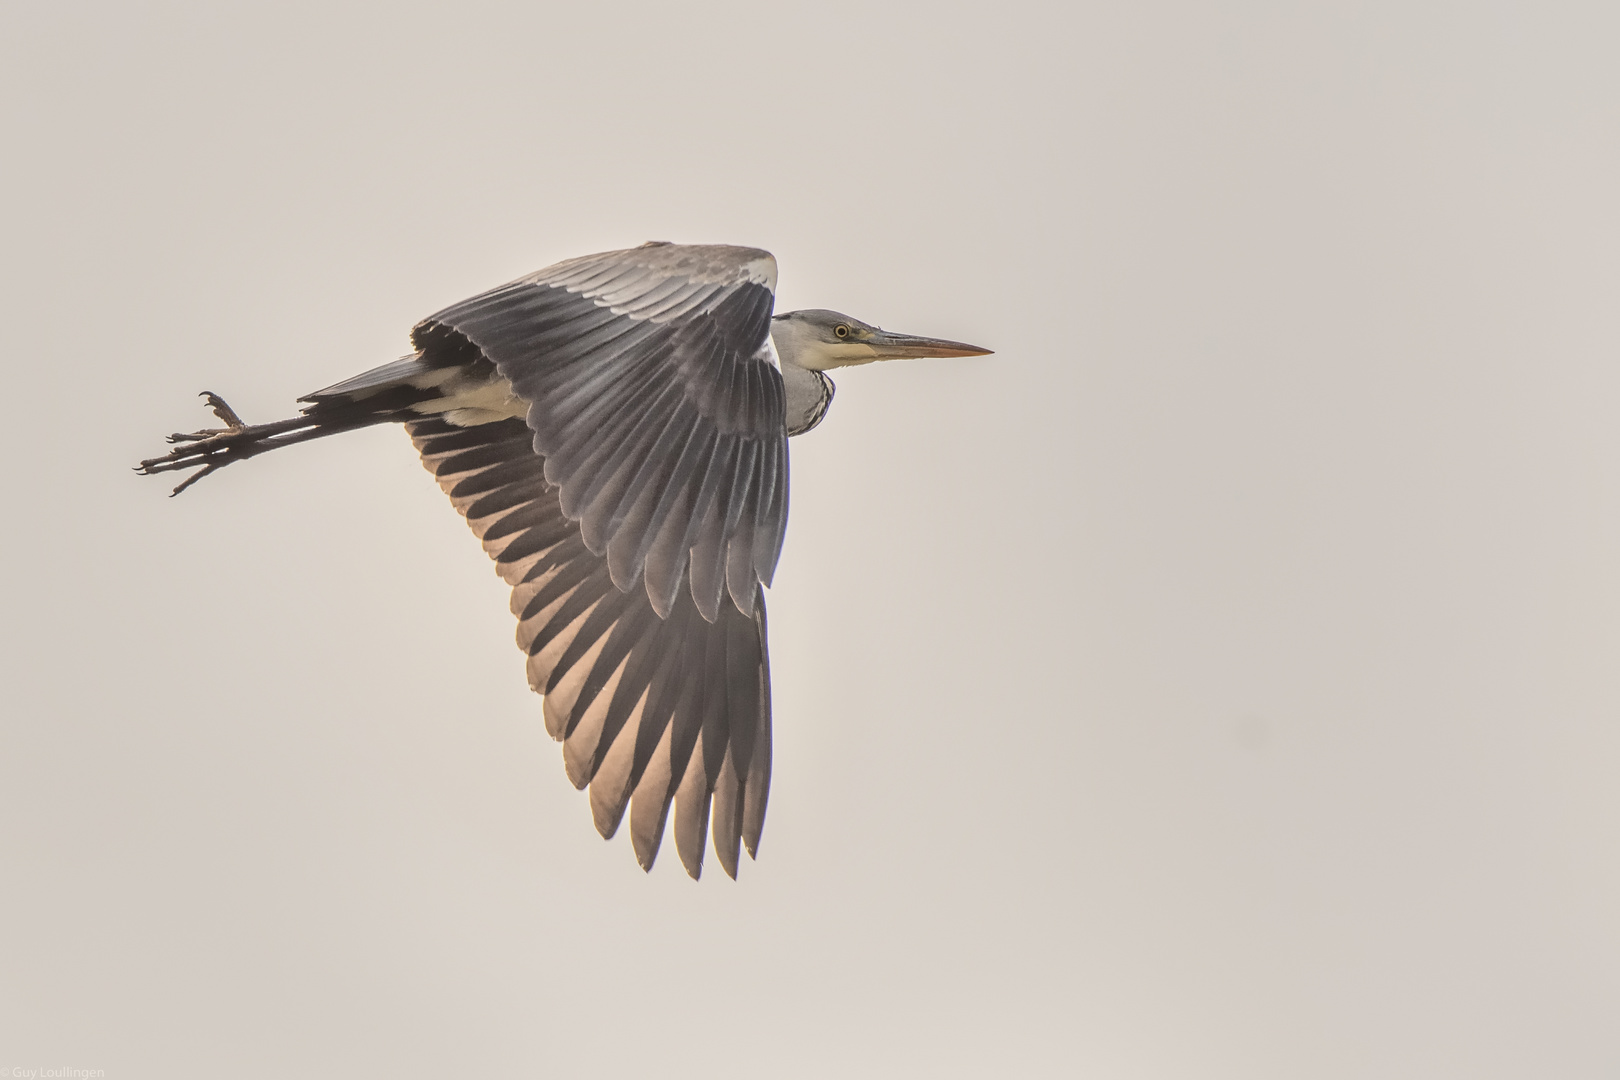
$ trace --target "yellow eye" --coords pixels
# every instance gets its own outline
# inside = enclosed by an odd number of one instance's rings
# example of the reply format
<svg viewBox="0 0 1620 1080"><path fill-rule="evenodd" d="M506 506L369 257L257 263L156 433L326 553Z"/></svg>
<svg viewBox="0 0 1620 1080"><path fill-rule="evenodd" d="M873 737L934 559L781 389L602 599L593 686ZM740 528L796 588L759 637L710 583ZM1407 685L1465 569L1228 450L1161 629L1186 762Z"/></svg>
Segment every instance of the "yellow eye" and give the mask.
<svg viewBox="0 0 1620 1080"><path fill-rule="evenodd" d="M850 334L850 328L844 324L838 324L834 330L835 336L841 339L847 338Z"/></svg>

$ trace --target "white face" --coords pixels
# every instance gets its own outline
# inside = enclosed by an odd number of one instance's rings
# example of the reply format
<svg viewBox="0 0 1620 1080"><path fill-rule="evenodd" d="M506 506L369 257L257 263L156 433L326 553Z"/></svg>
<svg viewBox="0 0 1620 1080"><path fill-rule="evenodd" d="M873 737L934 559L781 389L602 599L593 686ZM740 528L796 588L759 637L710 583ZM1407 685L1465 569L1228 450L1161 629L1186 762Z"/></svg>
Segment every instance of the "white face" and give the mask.
<svg viewBox="0 0 1620 1080"><path fill-rule="evenodd" d="M979 347L941 339L891 333L834 311L816 309L788 313L773 320L771 335L782 361L806 369L820 371L890 359L984 355L990 351Z"/></svg>
<svg viewBox="0 0 1620 1080"><path fill-rule="evenodd" d="M772 321L771 336L783 361L811 370L823 371L841 367L869 363L882 358L873 347L861 340L877 329L834 312L820 311L791 312Z"/></svg>

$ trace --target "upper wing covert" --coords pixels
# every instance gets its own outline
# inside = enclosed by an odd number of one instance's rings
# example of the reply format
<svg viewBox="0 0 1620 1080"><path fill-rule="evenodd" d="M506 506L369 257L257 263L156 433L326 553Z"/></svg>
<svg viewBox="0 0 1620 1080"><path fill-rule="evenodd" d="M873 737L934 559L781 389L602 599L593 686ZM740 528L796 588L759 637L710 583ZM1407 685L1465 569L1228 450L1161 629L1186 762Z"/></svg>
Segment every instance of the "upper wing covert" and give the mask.
<svg viewBox="0 0 1620 1080"><path fill-rule="evenodd" d="M569 260L447 308L416 326L412 340L423 355L472 343L527 403L534 450L545 459L545 478L560 489L560 505L592 552L605 556L613 584L627 592L643 577L652 608L667 618L688 575L697 612L713 623L727 591L741 613L753 613L758 583L770 584L786 527L788 471L783 385L769 337L775 278L774 258L755 248L657 244Z"/></svg>

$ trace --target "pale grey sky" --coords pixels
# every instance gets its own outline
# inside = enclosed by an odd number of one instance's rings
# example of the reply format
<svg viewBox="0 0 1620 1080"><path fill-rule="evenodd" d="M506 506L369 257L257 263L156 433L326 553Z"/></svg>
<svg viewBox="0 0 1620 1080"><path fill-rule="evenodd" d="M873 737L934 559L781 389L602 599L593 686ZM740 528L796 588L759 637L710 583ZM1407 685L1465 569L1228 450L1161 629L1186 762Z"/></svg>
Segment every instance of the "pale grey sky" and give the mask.
<svg viewBox="0 0 1620 1080"><path fill-rule="evenodd" d="M9 505L0 582L0 1066L102 1068L110 1078L345 1076L1078 1076L1127 1080L1614 1078L1620 1065L1620 318L1620 9L1609 3L1389 3L364 5L38 4L8 11L3 83ZM397 429L357 433L238 466L175 500L127 468L206 419L196 391L218 390L251 421L283 417L297 396L399 355L417 318L560 258L651 240L762 245L780 261L779 308L831 306L892 329L985 343L997 355L845 371L828 422L793 445L793 515L771 606L777 764L760 862L692 884L668 846L651 876L594 832L526 686L502 583Z"/></svg>

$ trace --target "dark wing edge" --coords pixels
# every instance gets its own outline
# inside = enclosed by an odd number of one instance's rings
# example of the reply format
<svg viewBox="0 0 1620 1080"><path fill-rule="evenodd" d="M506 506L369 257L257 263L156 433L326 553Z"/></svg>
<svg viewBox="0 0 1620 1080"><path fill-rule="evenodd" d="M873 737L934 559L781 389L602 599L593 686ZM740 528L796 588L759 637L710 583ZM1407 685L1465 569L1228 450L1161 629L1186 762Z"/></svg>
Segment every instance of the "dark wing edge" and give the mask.
<svg viewBox="0 0 1620 1080"><path fill-rule="evenodd" d="M771 766L771 708L763 589L753 582L749 613L726 595L711 621L688 592L682 589L662 617L644 590L624 591L615 585L607 562L588 548L576 523L564 512L559 490L548 481L529 428L518 419L460 428L436 418L405 423L424 464L479 538L503 579L513 587L512 610L519 617L518 644L526 652L530 686L543 696L547 731L562 743L567 776L579 789L587 788L595 825L606 839L615 835L628 807L633 848L643 869L652 869L673 803L676 846L684 867L695 880L701 873L705 833L712 830L715 851L728 875L736 878L741 845L756 856L765 817Z"/></svg>
<svg viewBox="0 0 1620 1080"><path fill-rule="evenodd" d="M768 341L776 267L768 252L745 248L657 245L572 260L461 302L421 322L412 337L423 356L470 345L491 362L528 406L527 423L565 516L577 523L587 549L605 557L612 582L627 593L641 580L656 614L672 618L678 593L689 592L706 622L719 618L725 597L746 615L756 607L756 583L770 584L781 550L787 519L788 462L784 388Z"/></svg>

